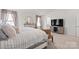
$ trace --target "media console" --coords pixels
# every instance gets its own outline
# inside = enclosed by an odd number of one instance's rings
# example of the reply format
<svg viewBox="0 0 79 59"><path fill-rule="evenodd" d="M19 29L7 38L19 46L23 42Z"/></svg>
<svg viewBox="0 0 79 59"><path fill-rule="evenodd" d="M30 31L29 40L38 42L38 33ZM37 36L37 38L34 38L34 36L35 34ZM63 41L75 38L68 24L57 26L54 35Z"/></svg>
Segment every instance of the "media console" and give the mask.
<svg viewBox="0 0 79 59"><path fill-rule="evenodd" d="M63 22L64 24L63 19L52 19L51 22L51 31L56 33L63 34L64 34L64 29Z"/></svg>

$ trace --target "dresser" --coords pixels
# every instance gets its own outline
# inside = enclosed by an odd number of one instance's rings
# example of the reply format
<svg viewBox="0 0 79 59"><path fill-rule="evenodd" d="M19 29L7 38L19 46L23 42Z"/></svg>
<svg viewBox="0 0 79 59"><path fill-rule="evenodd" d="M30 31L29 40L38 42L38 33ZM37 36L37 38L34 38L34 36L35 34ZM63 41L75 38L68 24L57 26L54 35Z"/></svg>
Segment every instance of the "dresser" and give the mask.
<svg viewBox="0 0 79 59"><path fill-rule="evenodd" d="M64 27L58 26L51 26L51 31L55 33L62 34L64 34Z"/></svg>

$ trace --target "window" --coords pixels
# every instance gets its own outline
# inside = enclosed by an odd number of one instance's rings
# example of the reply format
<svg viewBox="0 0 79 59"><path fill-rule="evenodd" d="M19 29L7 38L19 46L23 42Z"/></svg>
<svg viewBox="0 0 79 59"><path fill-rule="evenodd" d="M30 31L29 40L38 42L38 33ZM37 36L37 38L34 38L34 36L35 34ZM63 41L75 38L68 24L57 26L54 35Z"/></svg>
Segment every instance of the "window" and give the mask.
<svg viewBox="0 0 79 59"><path fill-rule="evenodd" d="M41 16L37 16L37 27L40 27L41 26L41 22L40 24L41 20Z"/></svg>
<svg viewBox="0 0 79 59"><path fill-rule="evenodd" d="M17 16L17 12L15 11L3 9L1 11L1 15L2 23L5 24L9 24L13 26L18 26Z"/></svg>
<svg viewBox="0 0 79 59"><path fill-rule="evenodd" d="M32 19L29 15L27 18L27 23L30 24L32 23Z"/></svg>
<svg viewBox="0 0 79 59"><path fill-rule="evenodd" d="M11 24L9 25L15 26L13 18L13 14L9 13L7 15L7 19L6 24Z"/></svg>
<svg viewBox="0 0 79 59"><path fill-rule="evenodd" d="M40 26L40 17L38 17L37 20L37 26Z"/></svg>

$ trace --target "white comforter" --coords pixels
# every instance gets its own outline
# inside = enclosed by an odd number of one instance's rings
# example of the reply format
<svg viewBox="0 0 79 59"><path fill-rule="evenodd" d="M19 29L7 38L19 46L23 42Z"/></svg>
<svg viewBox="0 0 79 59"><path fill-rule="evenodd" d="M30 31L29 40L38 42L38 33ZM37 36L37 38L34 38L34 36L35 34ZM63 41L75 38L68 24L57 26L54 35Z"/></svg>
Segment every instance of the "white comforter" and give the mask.
<svg viewBox="0 0 79 59"><path fill-rule="evenodd" d="M0 41L0 48L3 49L5 48L6 50L6 48L10 49L15 48L22 48L20 49L25 48L27 48L37 43L42 41L47 40L47 36L46 33L38 29L37 29L26 27L27 28L23 29L21 33L17 34L17 36L13 38L10 38L7 40Z"/></svg>

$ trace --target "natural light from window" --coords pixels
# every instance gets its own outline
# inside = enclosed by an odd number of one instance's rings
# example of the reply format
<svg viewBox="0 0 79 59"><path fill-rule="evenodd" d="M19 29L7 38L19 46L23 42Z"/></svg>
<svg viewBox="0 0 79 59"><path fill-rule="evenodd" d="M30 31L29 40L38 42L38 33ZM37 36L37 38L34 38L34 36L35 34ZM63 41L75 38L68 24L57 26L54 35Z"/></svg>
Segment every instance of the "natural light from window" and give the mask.
<svg viewBox="0 0 79 59"><path fill-rule="evenodd" d="M37 19L37 26L41 26L40 22L41 18L39 16Z"/></svg>
<svg viewBox="0 0 79 59"><path fill-rule="evenodd" d="M9 25L15 26L13 19L12 14L7 14L7 20L6 24L11 24Z"/></svg>

